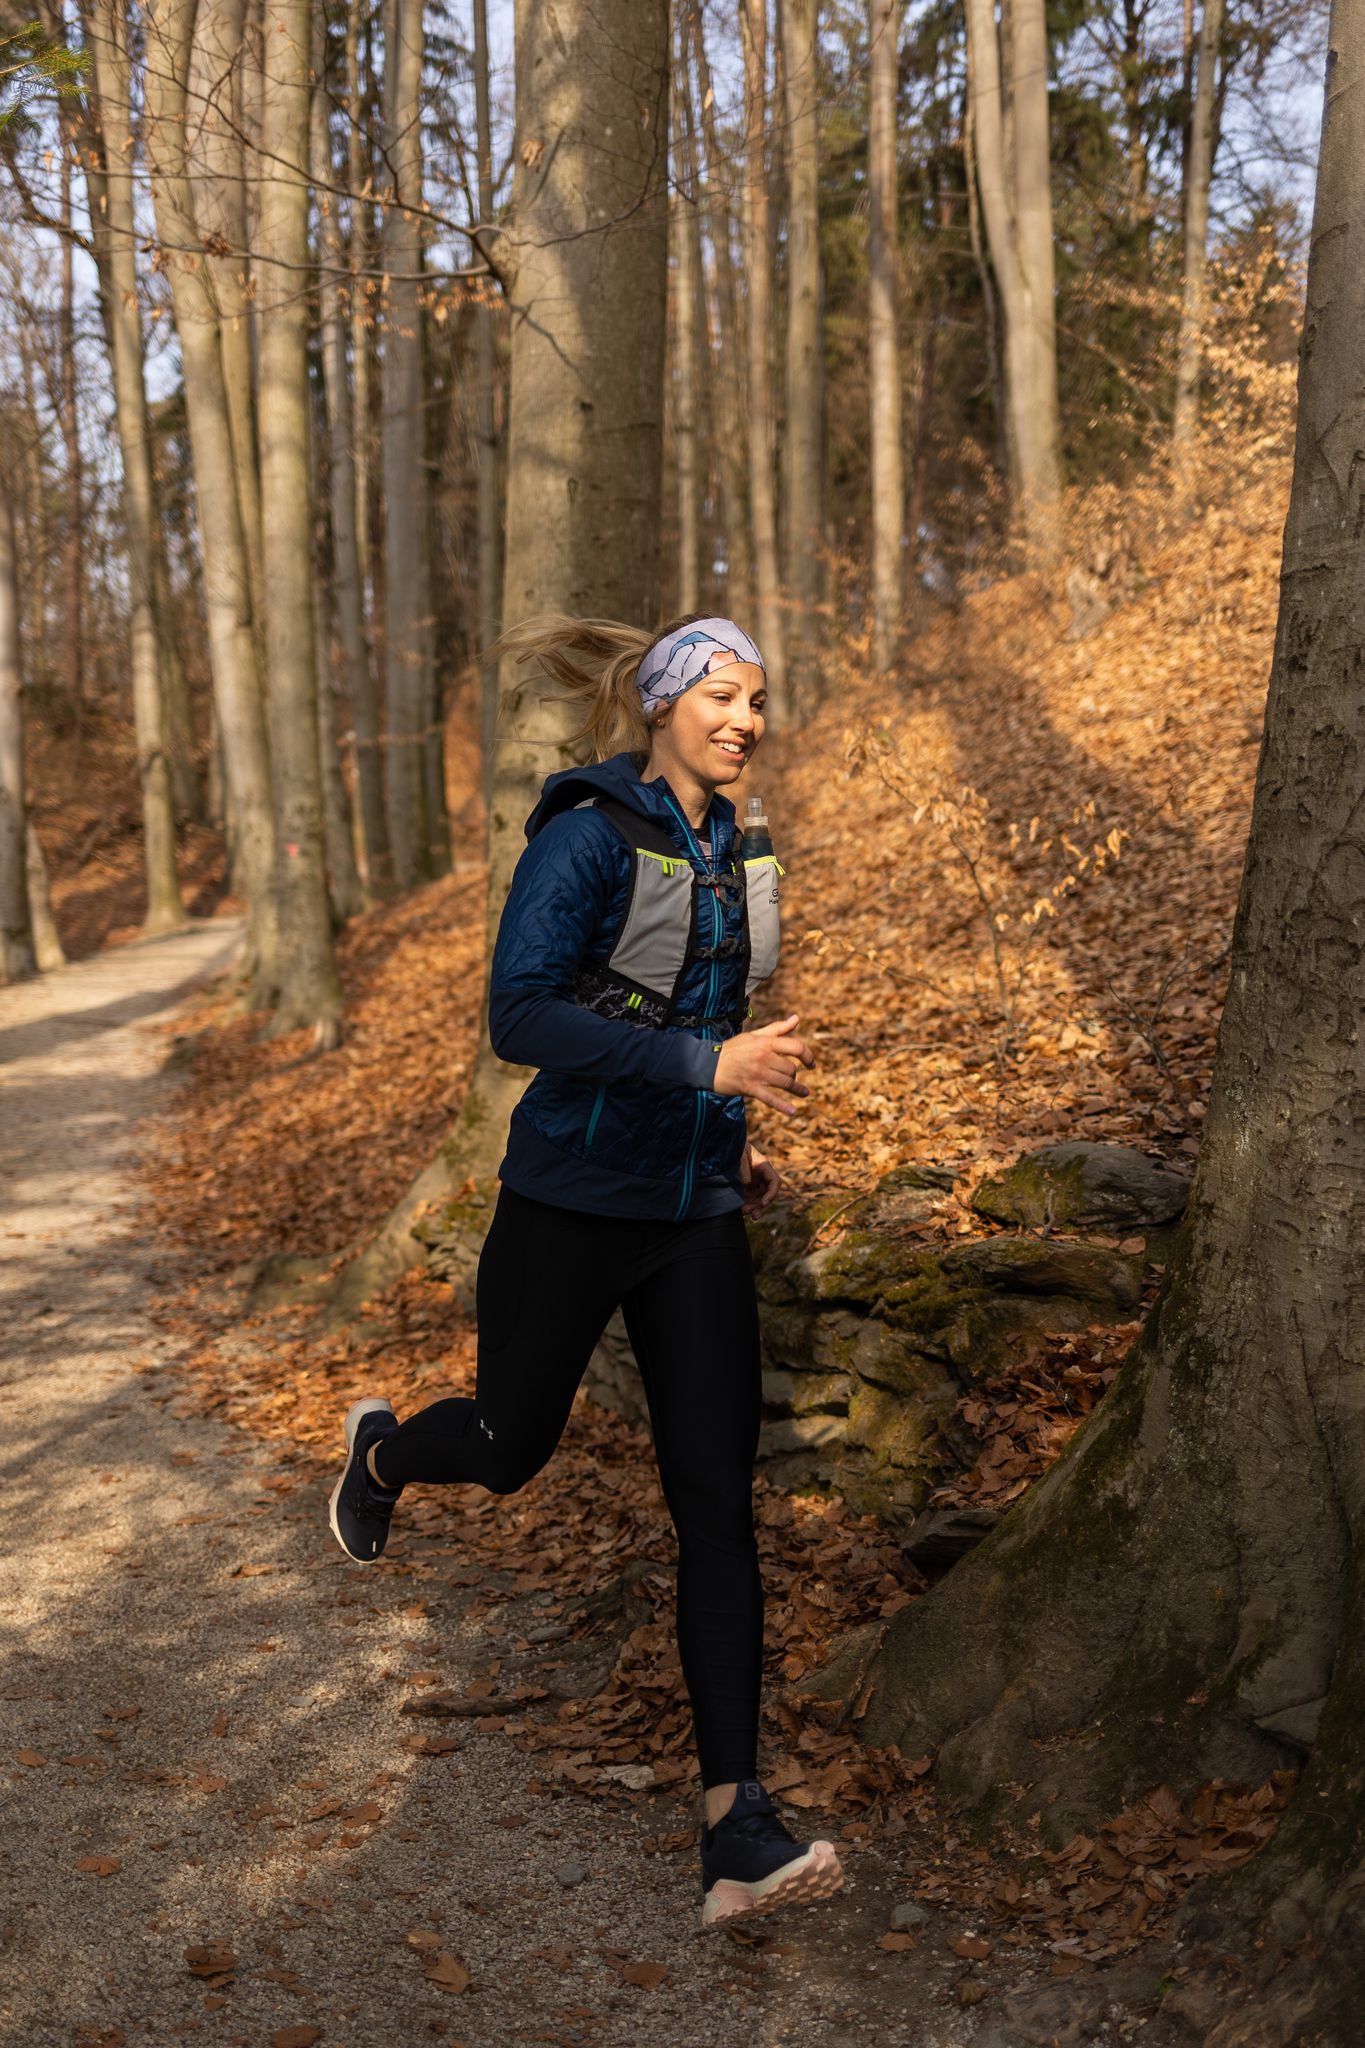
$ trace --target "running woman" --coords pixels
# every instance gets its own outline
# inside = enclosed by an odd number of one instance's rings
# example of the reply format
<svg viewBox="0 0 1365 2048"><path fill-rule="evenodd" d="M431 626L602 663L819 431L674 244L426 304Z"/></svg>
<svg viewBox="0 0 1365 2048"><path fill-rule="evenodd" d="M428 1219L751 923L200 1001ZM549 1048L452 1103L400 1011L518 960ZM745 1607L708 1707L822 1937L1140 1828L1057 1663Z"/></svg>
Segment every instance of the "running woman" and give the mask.
<svg viewBox="0 0 1365 2048"><path fill-rule="evenodd" d="M751 1503L760 1414L759 1329L745 1215L762 1216L778 1192L778 1174L746 1136L745 1097L794 1114L815 1056L797 1032L798 1014L743 1032L749 993L778 963L777 864L742 860L734 805L724 793L751 760L764 732L765 665L751 638L729 619L685 619L651 636L610 622L548 618L505 636L521 660L535 660L586 713L575 739L591 741L593 762L546 778L499 924L490 977L489 1034L497 1057L540 1069L512 1112L498 1198L476 1272L477 1372L474 1398L445 1398L400 1422L386 1398L360 1399L345 1416L346 1463L330 1500L330 1526L350 1558L370 1564L382 1553L400 1491L410 1484L479 1484L501 1495L520 1490L552 1457L589 1358L619 1304L642 1376L661 1481L678 1540L677 1640L692 1712L705 1806L699 1833L703 1926L834 1893L844 1879L832 1844L792 1838L757 1773L764 1604Z"/></svg>

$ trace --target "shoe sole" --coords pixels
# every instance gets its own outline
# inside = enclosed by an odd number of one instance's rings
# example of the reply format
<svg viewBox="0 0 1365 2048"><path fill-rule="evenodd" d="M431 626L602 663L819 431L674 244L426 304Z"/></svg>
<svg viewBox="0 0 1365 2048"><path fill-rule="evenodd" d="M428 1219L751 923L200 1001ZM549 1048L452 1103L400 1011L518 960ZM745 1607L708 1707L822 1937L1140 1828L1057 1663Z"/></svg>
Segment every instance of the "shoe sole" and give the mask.
<svg viewBox="0 0 1365 2048"><path fill-rule="evenodd" d="M703 1929L714 1927L733 1918L764 1914L789 1904L806 1903L830 1897L843 1886L844 1874L832 1843L822 1840L811 1843L806 1855L751 1886L734 1880L718 1880L706 1897L702 1914Z"/></svg>
<svg viewBox="0 0 1365 2048"><path fill-rule="evenodd" d="M390 1400L373 1396L355 1402L347 1412L344 1423L344 1433L347 1457L342 1473L330 1495L328 1515L329 1525L344 1554L353 1562L368 1566L378 1562L378 1557L364 1558L356 1556L349 1548L342 1537L337 1520L337 1508L341 1492L351 1467L356 1430L365 1415L379 1411L394 1412Z"/></svg>

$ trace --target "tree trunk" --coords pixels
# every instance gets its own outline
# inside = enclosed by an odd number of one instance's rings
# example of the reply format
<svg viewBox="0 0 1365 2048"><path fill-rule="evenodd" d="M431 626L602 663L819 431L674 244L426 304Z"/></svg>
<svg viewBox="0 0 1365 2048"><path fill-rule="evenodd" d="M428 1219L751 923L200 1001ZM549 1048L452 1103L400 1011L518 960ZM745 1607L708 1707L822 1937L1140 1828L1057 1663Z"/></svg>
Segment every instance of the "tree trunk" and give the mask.
<svg viewBox="0 0 1365 2048"><path fill-rule="evenodd" d="M312 115L312 148L318 195L320 255L319 312L326 407L333 571L330 616L335 620L354 734L360 863L370 895L378 897L392 891L392 876L380 759L377 694L364 627L363 580L357 544L354 427L340 286L348 262L336 196L321 187L335 183L328 123L328 103L320 37ZM330 650L325 651L329 688L321 704L331 711Z"/></svg>
<svg viewBox="0 0 1365 2048"><path fill-rule="evenodd" d="M423 45L423 0L385 0L386 157L393 177L384 213L384 257L389 279L382 354L382 458L385 511L385 659L387 720L386 779L390 838L396 885L404 890L429 873L423 767L427 651L426 622L430 609L422 326L418 279L422 263L422 242L416 216L404 209L421 196L420 97Z"/></svg>
<svg viewBox="0 0 1365 2048"><path fill-rule="evenodd" d="M767 667L767 721L777 729L787 722L786 623L783 612L777 537L772 379L773 284L769 192L766 164L767 40L767 0L742 0L741 20L744 60L745 150L743 206L747 287L749 491L754 568L756 636Z"/></svg>
<svg viewBox="0 0 1365 2048"><path fill-rule="evenodd" d="M660 609L659 544L667 239L666 169L669 44L666 0L557 0L552 21L536 0L517 0L517 135L528 143L518 160L511 221L498 249L508 279L512 332L505 607L507 625L550 610L653 625ZM435 1159L387 1220L373 1245L347 1268L334 1299L334 1312L345 1313L422 1256L409 1231L418 1210L474 1180L482 1207L453 1209L446 1220L473 1262L487 1221L510 1114L530 1075L493 1056L484 1027L459 1119ZM510 657L502 662L493 800L489 812L488 958L531 808L547 773L570 764L571 710L543 696L543 683ZM597 81L590 102L581 91L584 77Z"/></svg>
<svg viewBox="0 0 1365 2048"><path fill-rule="evenodd" d="M492 277L476 316L476 431L478 498L478 575L481 737L485 798L491 794L497 690L496 665L487 657L501 630L502 582L502 542L500 452L496 422L496 316ZM480 222L491 224L493 211L492 147L487 16L487 0L473 0L478 212Z"/></svg>
<svg viewBox="0 0 1365 2048"><path fill-rule="evenodd" d="M58 932L52 908L48 873L41 843L32 819L28 817L26 831L26 862L29 908L34 951L39 972L47 973L67 964L66 954Z"/></svg>
<svg viewBox="0 0 1365 2048"><path fill-rule="evenodd" d="M262 161L260 213L260 463L268 685L275 801L280 939L280 996L273 1027L277 1033L311 1025L319 1049L334 1046L339 1038L340 993L335 971L325 873L314 635L306 297L299 284L308 261L309 0L266 0L261 117Z"/></svg>
<svg viewBox="0 0 1365 2048"><path fill-rule="evenodd" d="M673 414L678 512L677 607L679 614L695 613L700 607L701 557L700 445L697 418L700 384L698 353L697 301L700 282L695 265L696 250L691 217L695 204L694 165L686 146L690 127L690 77L681 53L674 68L675 105L674 136L676 183L672 204L674 297L673 302ZM686 50L679 21L679 51Z"/></svg>
<svg viewBox="0 0 1365 2048"><path fill-rule="evenodd" d="M817 0L783 0L788 164L786 392L787 421L783 465L787 541L786 582L790 608L788 656L789 684L794 712L803 715L813 707L820 641L821 541L823 526L823 345L818 206L818 129Z"/></svg>
<svg viewBox="0 0 1365 2048"><path fill-rule="evenodd" d="M871 408L873 656L878 671L886 672L897 660L903 620L905 491L903 445L903 395L898 316L897 90L899 61L900 0L869 0L869 359Z"/></svg>
<svg viewBox="0 0 1365 2048"><path fill-rule="evenodd" d="M711 364L719 430L718 466L724 510L728 608L740 622L753 612L754 588L746 471L746 404L745 349L737 298L729 200L724 168L728 160L719 143L714 112L714 97L699 0L682 0L690 50L695 54L706 155L705 197L709 216L716 331Z"/></svg>
<svg viewBox="0 0 1365 2048"><path fill-rule="evenodd" d="M1205 0L1199 34L1195 94L1191 118L1188 174L1185 183L1184 270L1172 439L1175 462L1177 495L1182 504L1188 504L1193 484L1193 461L1205 313L1209 203L1214 147L1214 88L1216 60L1225 0Z"/></svg>
<svg viewBox="0 0 1365 2048"><path fill-rule="evenodd" d="M1031 558L1045 564L1056 560L1060 547L1060 431L1057 393L1047 98L1047 52L1042 0L1012 0L1009 16L1010 149L993 0L966 0L970 114L987 245L1000 292L1005 329L1005 377L1013 489Z"/></svg>
<svg viewBox="0 0 1365 2048"><path fill-rule="evenodd" d="M335 922L342 923L359 914L366 905L355 853L351 810L342 770L338 740L335 685L331 657L326 580L319 562L314 575L314 629L317 678L319 754L328 894Z"/></svg>
<svg viewBox="0 0 1365 2048"><path fill-rule="evenodd" d="M248 929L246 972L254 1001L265 1007L273 1000L278 978L278 924L275 894L276 852L266 714L258 657L259 627L252 610L250 561L242 523L239 481L215 280L209 265L196 254L201 235L188 168L187 141L193 130L187 93L197 0L147 0L143 17L150 51L146 88L147 149L158 231L163 247L180 346L196 495L209 660L231 804L236 873L246 897Z"/></svg>
<svg viewBox="0 0 1365 2048"><path fill-rule="evenodd" d="M188 680L180 650L166 526L161 509L161 493L154 463L153 468L153 507L155 610L158 635L158 662L161 681L164 726L176 817L183 821L198 821L203 815L203 798L196 767L192 709Z"/></svg>
<svg viewBox="0 0 1365 2048"><path fill-rule="evenodd" d="M0 477L0 985L29 976L37 969L27 878L22 675L19 632L19 585L15 528L8 474Z"/></svg>
<svg viewBox="0 0 1365 2048"><path fill-rule="evenodd" d="M174 807L163 698L156 603L157 536L150 431L144 379L144 355L136 277L129 69L124 8L113 0L90 0L86 17L106 172L104 213L92 209L92 222L111 349L117 425L123 472L122 503L130 583L130 666L142 801L147 899L145 929L150 933L171 929L183 922L175 859Z"/></svg>
<svg viewBox="0 0 1365 2048"><path fill-rule="evenodd" d="M72 156L76 143L71 122L64 118L61 124L60 155L60 216L65 231L61 239L61 293L59 323L61 362L61 425L64 448L65 533L64 537L65 641L67 686L78 750L82 731L85 693L84 670L84 630L83 456L81 452L76 381L74 250L72 234Z"/></svg>
<svg viewBox="0 0 1365 2048"><path fill-rule="evenodd" d="M206 282L218 320L222 375L231 433L240 527L247 557L251 613L258 638L258 662L263 670L264 581L255 392L255 309L251 290L244 143L247 106L258 97L259 39L245 0L200 0L193 28L186 111L186 159L191 185L191 206L204 256Z"/></svg>
<svg viewBox="0 0 1365 2048"><path fill-rule="evenodd" d="M348 0L346 47L348 94L348 191L350 196L348 255L351 277L351 324L356 511L355 530L363 602L371 602L370 550L371 518L372 340L372 283L363 276L370 259L372 235L372 204L364 194L371 180L367 89L373 54L373 13L366 14L365 51L369 53L369 62L362 54L360 32L363 0Z"/></svg>
<svg viewBox="0 0 1365 2048"><path fill-rule="evenodd" d="M1270 1910L1255 1974L1269 1977L1288 1943L1308 1943L1258 2003L1210 2009L1210 2045L1357 2040L1365 1792L1360 1711L1365 1667L1365 1462L1358 1413L1365 1350L1365 1086L1359 1053L1365 974L1359 910L1365 770L1358 737L1365 650L1365 18L1355 6L1334 7L1327 95L1308 277L1298 430L1269 701L1209 1107L1190 1207L1161 1297L1114 1387L1050 1472L936 1589L894 1619L872 1668L863 1735L911 1751L940 1742L939 1774L948 1790L977 1800L1012 1782L1027 1784L1053 1838L1159 1779L1184 1792L1214 1774L1253 1782L1308 1757L1278 1834L1256 1862L1208 1901L1207 1912L1231 1919Z"/></svg>

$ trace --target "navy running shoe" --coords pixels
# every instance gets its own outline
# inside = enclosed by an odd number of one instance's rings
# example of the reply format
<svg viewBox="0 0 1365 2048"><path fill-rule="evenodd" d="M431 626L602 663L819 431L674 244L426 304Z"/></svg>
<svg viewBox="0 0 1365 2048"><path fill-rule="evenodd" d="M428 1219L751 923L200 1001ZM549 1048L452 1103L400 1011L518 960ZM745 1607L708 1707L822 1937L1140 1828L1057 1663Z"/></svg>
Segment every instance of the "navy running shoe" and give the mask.
<svg viewBox="0 0 1365 2048"><path fill-rule="evenodd" d="M372 1445L399 1427L389 1400L371 1397L354 1403L346 1415L344 1429L348 1460L329 1500L329 1524L342 1548L355 1561L366 1564L377 1561L387 1542L393 1509L402 1490L379 1487L367 1471L366 1456Z"/></svg>
<svg viewBox="0 0 1365 2048"><path fill-rule="evenodd" d="M785 1904L811 1901L830 1896L843 1885L843 1872L833 1845L824 1839L805 1844L795 1840L781 1821L765 1788L756 1780L740 1781L729 1811L712 1827L702 1825L700 1838L703 1896L702 1927L707 1928L739 1915L765 1913Z"/></svg>

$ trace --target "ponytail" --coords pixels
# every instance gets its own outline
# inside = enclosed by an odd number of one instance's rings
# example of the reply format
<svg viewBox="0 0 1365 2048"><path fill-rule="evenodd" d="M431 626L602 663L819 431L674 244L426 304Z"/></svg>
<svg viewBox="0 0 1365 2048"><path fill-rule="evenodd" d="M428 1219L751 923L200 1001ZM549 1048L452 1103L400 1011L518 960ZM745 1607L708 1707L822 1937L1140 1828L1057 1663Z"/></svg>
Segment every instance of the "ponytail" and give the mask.
<svg viewBox="0 0 1365 2048"><path fill-rule="evenodd" d="M522 664L533 662L561 688L550 695L552 701L577 704L584 716L569 738L544 743L577 747L587 740L593 761L601 761L621 752L649 753L650 729L635 684L641 659L656 640L704 615L698 614L667 622L654 631L597 618L581 619L559 614L541 614L505 631L493 650ZM506 701L499 704L499 722Z"/></svg>

